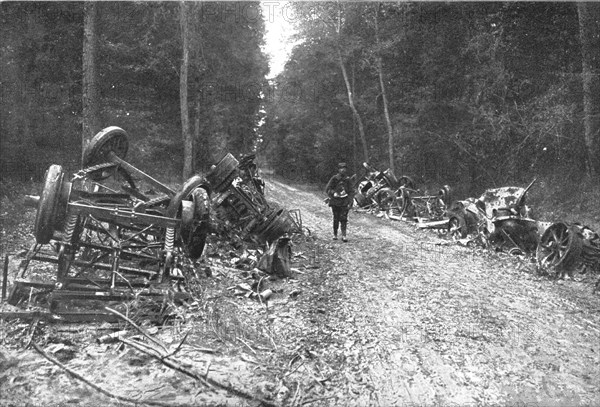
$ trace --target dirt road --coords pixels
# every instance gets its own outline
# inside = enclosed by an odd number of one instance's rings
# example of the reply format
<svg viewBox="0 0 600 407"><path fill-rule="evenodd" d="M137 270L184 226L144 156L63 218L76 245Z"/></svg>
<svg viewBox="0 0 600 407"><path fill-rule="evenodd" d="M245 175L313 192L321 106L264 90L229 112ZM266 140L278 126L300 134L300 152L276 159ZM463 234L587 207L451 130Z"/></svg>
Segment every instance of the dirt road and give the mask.
<svg viewBox="0 0 600 407"><path fill-rule="evenodd" d="M332 375L330 393L338 398L326 400L323 405L441 405L522 405L551 406L600 405L600 301L587 285L571 281L552 281L532 274L532 266L503 254L491 254L451 244L429 231L418 231L411 225L355 212L350 214L349 243L327 242L324 249L334 252L330 265L311 279L314 296L314 307L322 313L315 323L318 327L310 339L318 347L310 350L321 357ZM313 225L315 233L324 239L331 237L329 208L306 192L273 181L271 192L290 207L301 207L305 223Z"/></svg>
<svg viewBox="0 0 600 407"><path fill-rule="evenodd" d="M351 211L348 243L330 240L330 211L318 191L268 180L267 197L291 209L300 208L304 225L316 240L297 244L293 249L296 278L268 283L276 294L265 304L232 294L228 288L240 280L239 272L215 268L213 276L203 281L198 302L179 312L180 326L154 329L155 335L174 349L187 331L187 342L176 355L196 371L279 405L362 406L600 406L600 299L589 284L575 281L553 281L535 275L529 263L504 255L458 246L429 231L416 231L413 225ZM120 344L96 344L95 340L102 332L96 329L44 326L31 336L27 324L8 323L2 326L4 345L0 350L0 405L124 405L93 390L23 346L31 340L94 383L120 395L174 405L256 406L261 403L206 387Z"/></svg>

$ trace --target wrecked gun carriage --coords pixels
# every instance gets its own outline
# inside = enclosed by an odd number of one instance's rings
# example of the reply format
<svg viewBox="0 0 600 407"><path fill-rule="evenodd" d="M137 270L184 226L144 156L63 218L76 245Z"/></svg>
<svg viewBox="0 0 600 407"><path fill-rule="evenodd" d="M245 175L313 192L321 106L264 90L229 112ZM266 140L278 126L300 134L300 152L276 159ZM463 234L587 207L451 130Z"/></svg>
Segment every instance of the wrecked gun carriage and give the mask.
<svg viewBox="0 0 600 407"><path fill-rule="evenodd" d="M530 210L525 204L526 193L535 184L535 180L525 188L515 187L503 187L486 190L479 198L469 198L465 200L455 202L449 211L449 217L447 229L450 236L455 239L461 239L470 234L475 234L485 242L490 243L497 247L531 253L535 251L539 239L538 232L540 228L537 221L529 217Z"/></svg>
<svg viewBox="0 0 600 407"><path fill-rule="evenodd" d="M261 241L272 242L293 229L293 220L287 210L271 208L264 198L264 182L258 178L252 155L244 158L242 166L230 153L226 155L205 178L195 174L180 189L174 190L125 161L128 145L127 134L122 128L112 126L102 130L91 140L84 153L84 168L68 180L61 166L53 165L47 171L41 195L27 197L26 203L37 208L34 232L36 243L29 252L20 270L20 278L13 286L9 301L15 304L23 298L25 289L41 288L52 291L53 298L104 299L113 298L123 288L147 287L170 280L179 281L193 269L194 263L202 254L208 233L213 231L211 216L212 208L236 225L242 225L246 234L255 234ZM31 269L35 271L53 269L54 276L51 282L30 281L22 279Z"/></svg>
<svg viewBox="0 0 600 407"><path fill-rule="evenodd" d="M401 186L389 199L389 213L391 217L395 217L404 218L402 217L412 218L418 221L422 219L426 219L432 221L438 221L444 218L446 211L451 199L451 189L448 185L444 185L438 191L437 195L432 195L424 194L420 191L406 186Z"/></svg>
<svg viewBox="0 0 600 407"><path fill-rule="evenodd" d="M399 182L393 172L389 169L383 171L379 171L369 164L364 161L363 166L367 173L363 180L359 181L354 199L358 207L365 208L372 206L378 207L382 204L382 200L387 196L388 192L396 189Z"/></svg>
<svg viewBox="0 0 600 407"><path fill-rule="evenodd" d="M228 222L235 230L239 231L241 238L253 237L260 243L271 243L286 234L296 231L302 232L297 223L286 209L274 207L268 203L264 196L264 183L251 169L256 166L252 163L253 155L244 157L241 164L229 153L219 161L207 176L208 180L217 187L211 202L215 210L215 216L222 222Z"/></svg>
<svg viewBox="0 0 600 407"><path fill-rule="evenodd" d="M110 127L101 131L91 140L84 154L84 163L91 164L68 181L61 166L52 164L46 173L42 192L39 197L29 197L25 202L37 207L34 229L36 242L21 265L20 278L14 285L9 301L14 304L19 301L19 291L38 286L40 282L21 280L31 268L46 269L50 266L55 268L54 286L62 291L55 294L63 298L72 289L84 292L73 297L87 296L97 299L100 292L114 292L119 287L147 286L149 282L158 283L182 277L182 271L202 254L208 229L210 186L199 175L191 178L176 192L123 160L128 146L126 133L118 127ZM151 196L144 194L136 183L135 179L160 190L167 195ZM129 185L122 185L122 193L109 186L109 179L115 180L121 175Z"/></svg>

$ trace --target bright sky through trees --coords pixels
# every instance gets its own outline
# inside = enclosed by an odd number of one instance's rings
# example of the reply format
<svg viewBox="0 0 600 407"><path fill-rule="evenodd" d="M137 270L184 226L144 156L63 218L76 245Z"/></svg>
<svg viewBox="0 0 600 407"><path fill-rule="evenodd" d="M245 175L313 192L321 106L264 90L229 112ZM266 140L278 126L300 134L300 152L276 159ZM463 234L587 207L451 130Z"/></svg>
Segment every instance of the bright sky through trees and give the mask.
<svg viewBox="0 0 600 407"><path fill-rule="evenodd" d="M291 37L294 31L292 24L286 16L291 3L283 2L268 1L261 3L266 28L265 47L265 51L268 55L270 60L269 62L270 70L268 77L270 79L275 77L282 71L291 51L293 44Z"/></svg>

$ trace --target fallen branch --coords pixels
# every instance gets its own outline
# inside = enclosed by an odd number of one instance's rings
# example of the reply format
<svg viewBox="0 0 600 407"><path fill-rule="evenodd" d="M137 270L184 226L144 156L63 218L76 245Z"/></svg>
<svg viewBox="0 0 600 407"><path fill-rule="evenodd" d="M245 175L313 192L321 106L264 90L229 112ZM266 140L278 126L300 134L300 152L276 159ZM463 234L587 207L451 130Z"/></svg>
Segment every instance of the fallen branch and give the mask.
<svg viewBox="0 0 600 407"><path fill-rule="evenodd" d="M120 341L138 350L139 351L156 359L168 367L190 377L199 381L208 386L210 385L202 376L198 375L193 372L186 369L180 364L176 361L168 360L169 355L164 355L160 352L154 349L150 348L146 345L124 338L119 338Z"/></svg>
<svg viewBox="0 0 600 407"><path fill-rule="evenodd" d="M132 325L139 332L144 336L154 343L159 346L166 352L167 350L166 346L156 339L151 336L142 328L136 324L129 318L115 310L108 307L105 307L106 310L111 313L115 315Z"/></svg>
<svg viewBox="0 0 600 407"><path fill-rule="evenodd" d="M208 386L213 386L227 391L236 396L249 400L258 401L263 405L269 407L276 407L277 405L269 401L259 398L239 389L235 388L230 384L222 383L216 380L207 377L203 377L185 368L179 363L172 360L166 359L167 355L162 354L159 350L149 348L153 350L149 352L147 345L145 347L134 341L123 338L119 338L121 342L129 345L141 352L154 358L168 367L190 377L195 379ZM208 374L208 368L206 372Z"/></svg>
<svg viewBox="0 0 600 407"><path fill-rule="evenodd" d="M36 351L49 361L64 370L75 378L85 383L99 392L109 397L122 402L125 402L137 405L142 404L165 407L170 407L174 405L171 403L166 403L155 401L137 400L122 396L116 395L98 386L63 364L42 350L36 343L32 342L31 344Z"/></svg>

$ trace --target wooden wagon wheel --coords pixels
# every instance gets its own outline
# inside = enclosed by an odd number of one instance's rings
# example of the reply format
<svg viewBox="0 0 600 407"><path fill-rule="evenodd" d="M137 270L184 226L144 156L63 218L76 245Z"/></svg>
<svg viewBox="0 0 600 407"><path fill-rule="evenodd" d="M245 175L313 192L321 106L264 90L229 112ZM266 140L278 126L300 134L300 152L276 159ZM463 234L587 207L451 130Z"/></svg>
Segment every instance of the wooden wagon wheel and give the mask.
<svg viewBox="0 0 600 407"><path fill-rule="evenodd" d="M377 202L380 209L385 211L389 210L392 206L395 199L396 198L394 193L391 189L386 187L379 190L375 196Z"/></svg>
<svg viewBox="0 0 600 407"><path fill-rule="evenodd" d="M53 232L64 218L68 201L68 195L70 192L70 183L64 186L64 175L63 168L59 165L51 165L45 175L44 185L38 205L34 227L34 233L37 243L42 244L47 244L53 236ZM67 195L66 200L64 195Z"/></svg>
<svg viewBox="0 0 600 407"><path fill-rule="evenodd" d="M400 214L401 217L406 213L410 205L410 199L409 192L404 188L400 188L396 193L396 198L394 204Z"/></svg>
<svg viewBox="0 0 600 407"><path fill-rule="evenodd" d="M188 197L192 192L196 188L203 184L205 179L198 175L194 175L186 181L178 192L174 195L169 204L166 211L166 216L168 217L175 218L177 215L179 213L182 201Z"/></svg>
<svg viewBox="0 0 600 407"><path fill-rule="evenodd" d="M457 240L465 238L468 234L466 221L463 215L458 214L450 217L447 230L448 230L448 234L453 240Z"/></svg>
<svg viewBox="0 0 600 407"><path fill-rule="evenodd" d="M128 137L126 132L122 129L116 126L112 126L104 129L95 135L85 149L83 156L83 166L87 167L111 161L110 156L111 152L121 159L125 159L128 149Z"/></svg>
<svg viewBox="0 0 600 407"><path fill-rule="evenodd" d="M228 188L235 177L239 163L231 153L226 154L206 176L207 180L216 192L223 192Z"/></svg>
<svg viewBox="0 0 600 407"><path fill-rule="evenodd" d="M580 261L580 257L582 250L582 240L578 235L576 229L562 222L551 225L544 233L541 238L536 251L536 258L538 267L548 269L566 270L574 266Z"/></svg>

